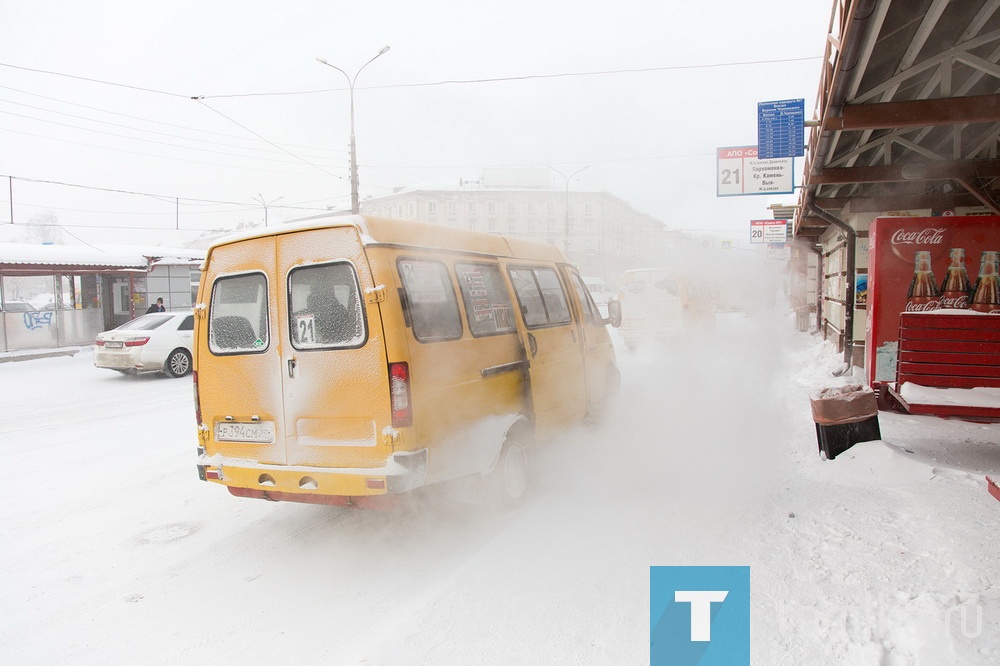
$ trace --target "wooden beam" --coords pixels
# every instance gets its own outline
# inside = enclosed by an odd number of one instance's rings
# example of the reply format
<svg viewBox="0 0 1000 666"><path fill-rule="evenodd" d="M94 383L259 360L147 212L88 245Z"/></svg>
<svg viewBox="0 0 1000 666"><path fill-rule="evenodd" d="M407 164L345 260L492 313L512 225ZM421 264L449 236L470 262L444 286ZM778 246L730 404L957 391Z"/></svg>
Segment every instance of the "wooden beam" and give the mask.
<svg viewBox="0 0 1000 666"><path fill-rule="evenodd" d="M970 123L985 123L1000 122L1000 94L868 104L847 105L843 108L841 116L824 119L823 131L891 129L910 127L921 127Z"/></svg>

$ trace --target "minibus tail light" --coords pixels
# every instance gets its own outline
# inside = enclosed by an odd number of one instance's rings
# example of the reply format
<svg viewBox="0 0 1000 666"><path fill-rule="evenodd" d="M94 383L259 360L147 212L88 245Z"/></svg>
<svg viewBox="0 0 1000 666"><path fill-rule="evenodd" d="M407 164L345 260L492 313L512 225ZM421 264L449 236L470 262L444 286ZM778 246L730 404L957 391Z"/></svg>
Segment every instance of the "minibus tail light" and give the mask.
<svg viewBox="0 0 1000 666"><path fill-rule="evenodd" d="M194 396L194 401L196 416L196 422L198 426L202 426L202 417L198 386L198 375L197 371L192 371L192 377Z"/></svg>
<svg viewBox="0 0 1000 666"><path fill-rule="evenodd" d="M393 427L404 427L412 425L412 412L410 398L410 377L407 362L390 363L389 368L390 391Z"/></svg>

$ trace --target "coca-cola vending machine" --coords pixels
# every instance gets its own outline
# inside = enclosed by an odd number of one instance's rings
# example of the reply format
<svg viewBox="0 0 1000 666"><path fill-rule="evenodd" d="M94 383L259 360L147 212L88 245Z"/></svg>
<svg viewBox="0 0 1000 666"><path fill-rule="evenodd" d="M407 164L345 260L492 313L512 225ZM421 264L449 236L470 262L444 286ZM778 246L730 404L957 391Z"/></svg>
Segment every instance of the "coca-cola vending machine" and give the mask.
<svg viewBox="0 0 1000 666"><path fill-rule="evenodd" d="M1000 216L943 216L939 217L885 217L874 220L870 227L865 365L868 384L877 391L883 383L894 381L896 371L900 313L904 311L928 311L942 309L969 310L1000 315L1000 277L997 273L1000 254Z"/></svg>

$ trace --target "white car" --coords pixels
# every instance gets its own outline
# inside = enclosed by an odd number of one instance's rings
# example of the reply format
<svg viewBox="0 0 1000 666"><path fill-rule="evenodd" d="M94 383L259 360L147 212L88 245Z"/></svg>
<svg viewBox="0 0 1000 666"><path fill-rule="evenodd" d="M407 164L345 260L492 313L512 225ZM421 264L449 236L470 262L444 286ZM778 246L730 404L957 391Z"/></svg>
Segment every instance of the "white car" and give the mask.
<svg viewBox="0 0 1000 666"><path fill-rule="evenodd" d="M143 315L112 330L101 333L97 336L94 363L96 367L110 369L129 374L145 372L162 372L172 377L188 376L192 368L193 313L189 312L164 312Z"/></svg>
<svg viewBox="0 0 1000 666"><path fill-rule="evenodd" d="M31 303L24 301L6 301L0 309L9 312L27 312L36 311L36 308Z"/></svg>

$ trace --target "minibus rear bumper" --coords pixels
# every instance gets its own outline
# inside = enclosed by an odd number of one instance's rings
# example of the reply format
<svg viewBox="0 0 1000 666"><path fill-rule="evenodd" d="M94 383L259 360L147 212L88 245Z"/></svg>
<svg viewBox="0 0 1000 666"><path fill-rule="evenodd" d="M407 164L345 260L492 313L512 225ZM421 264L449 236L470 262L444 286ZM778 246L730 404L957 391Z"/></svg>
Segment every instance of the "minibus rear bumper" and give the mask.
<svg viewBox="0 0 1000 666"><path fill-rule="evenodd" d="M427 450L393 453L383 466L375 468L336 468L263 464L247 460L226 458L220 455L209 456L199 447L198 468L199 479L227 485L231 493L238 496L284 501L345 505L361 505L363 498L374 499L382 496L398 494L426 485Z"/></svg>

